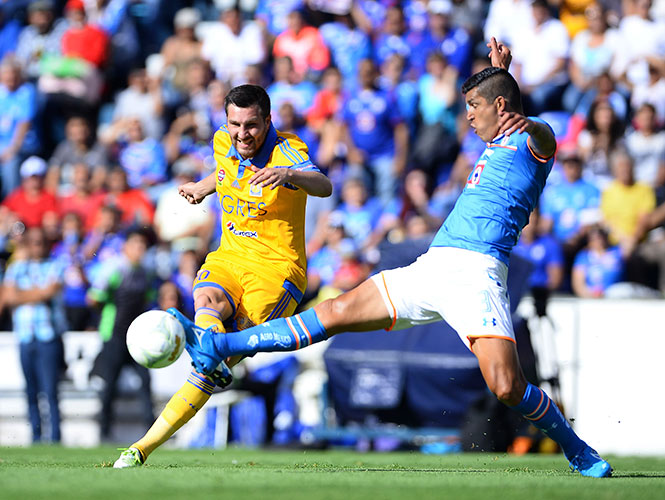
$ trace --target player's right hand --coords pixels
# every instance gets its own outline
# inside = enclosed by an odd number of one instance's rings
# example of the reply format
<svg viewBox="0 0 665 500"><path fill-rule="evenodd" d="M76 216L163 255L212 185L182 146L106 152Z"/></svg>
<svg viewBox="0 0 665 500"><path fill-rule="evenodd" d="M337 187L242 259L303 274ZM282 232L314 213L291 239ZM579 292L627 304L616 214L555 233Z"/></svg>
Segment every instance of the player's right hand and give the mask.
<svg viewBox="0 0 665 500"><path fill-rule="evenodd" d="M191 204L199 204L206 197L198 191L196 182L189 182L178 186L178 193L182 196Z"/></svg>

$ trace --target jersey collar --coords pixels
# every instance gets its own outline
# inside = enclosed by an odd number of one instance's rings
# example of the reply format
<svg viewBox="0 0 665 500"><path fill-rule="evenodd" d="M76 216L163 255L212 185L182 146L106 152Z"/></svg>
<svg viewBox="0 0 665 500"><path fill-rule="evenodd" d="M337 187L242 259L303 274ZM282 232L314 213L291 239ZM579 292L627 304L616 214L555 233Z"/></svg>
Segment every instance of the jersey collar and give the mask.
<svg viewBox="0 0 665 500"><path fill-rule="evenodd" d="M277 132L274 126L271 122L267 135L263 144L255 156L249 159L244 159L239 153L233 145L231 145L227 154L226 157L234 157L240 161L238 174L238 178L242 177L245 169L251 165L253 165L259 168L264 168L268 161L276 143L277 137Z"/></svg>

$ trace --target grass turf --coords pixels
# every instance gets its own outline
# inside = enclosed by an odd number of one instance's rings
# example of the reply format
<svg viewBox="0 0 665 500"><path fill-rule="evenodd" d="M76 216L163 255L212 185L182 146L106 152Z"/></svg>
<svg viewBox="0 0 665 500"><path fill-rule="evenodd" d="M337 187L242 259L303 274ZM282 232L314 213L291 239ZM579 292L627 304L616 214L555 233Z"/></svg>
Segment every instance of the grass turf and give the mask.
<svg viewBox="0 0 665 500"><path fill-rule="evenodd" d="M291 499L403 499L448 498L453 499L506 498L511 500L530 499L665 499L665 458L610 457L615 473L612 479L589 479L570 472L562 456L531 455L522 457L486 454L423 455L418 453L358 453L346 451L281 451L236 449L216 450L157 450L143 468L118 470L111 467L119 452L113 448L75 449L45 446L26 448L0 448L0 498L25 500L31 498L67 499L84 498L152 498L160 500L171 498L194 498Z"/></svg>

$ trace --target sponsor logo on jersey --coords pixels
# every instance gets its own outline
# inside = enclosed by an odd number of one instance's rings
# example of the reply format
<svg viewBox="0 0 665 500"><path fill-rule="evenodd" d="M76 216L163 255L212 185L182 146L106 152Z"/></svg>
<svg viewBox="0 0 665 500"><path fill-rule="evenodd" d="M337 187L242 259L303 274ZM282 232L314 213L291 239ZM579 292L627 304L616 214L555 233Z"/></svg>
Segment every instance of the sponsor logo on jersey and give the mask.
<svg viewBox="0 0 665 500"><path fill-rule="evenodd" d="M262 201L248 201L240 199L227 194L220 198L221 207L223 212L231 215L231 214L242 217L254 218L266 215L268 211L266 207L266 203Z"/></svg>
<svg viewBox="0 0 665 500"><path fill-rule="evenodd" d="M241 189L241 187L237 179L235 179L232 183L232 187L237 189Z"/></svg>
<svg viewBox="0 0 665 500"><path fill-rule="evenodd" d="M262 186L261 186L257 184L250 184L249 191L249 196L256 197L262 197Z"/></svg>
<svg viewBox="0 0 665 500"><path fill-rule="evenodd" d="M247 343L248 347L251 349L252 349L258 345L259 341L258 336L254 334L255 335L251 335Z"/></svg>
<svg viewBox="0 0 665 500"><path fill-rule="evenodd" d="M467 180L467 188L475 188L479 184L481 176L485 166L486 161L479 161L474 168Z"/></svg>
<svg viewBox="0 0 665 500"><path fill-rule="evenodd" d="M244 231L236 229L234 222L230 221L226 223L227 229L234 235L236 236L254 238L258 238L258 233L255 231Z"/></svg>
<svg viewBox="0 0 665 500"><path fill-rule="evenodd" d="M218 171L217 176L218 183L222 183L224 179L226 174L224 169L220 168Z"/></svg>

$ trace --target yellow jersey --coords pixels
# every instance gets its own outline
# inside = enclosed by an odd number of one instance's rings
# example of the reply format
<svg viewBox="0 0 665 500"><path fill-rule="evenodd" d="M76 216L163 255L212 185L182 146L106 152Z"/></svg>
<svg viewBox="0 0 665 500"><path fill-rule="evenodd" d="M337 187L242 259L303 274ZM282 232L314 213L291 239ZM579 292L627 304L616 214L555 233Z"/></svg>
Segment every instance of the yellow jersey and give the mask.
<svg viewBox="0 0 665 500"><path fill-rule="evenodd" d="M250 165L260 168L289 168L305 171L320 171L309 159L308 149L304 142L293 134L278 132L271 123L264 143L253 159L244 159L234 148L226 124L216 131L213 138L214 155L216 162L216 191L220 202L222 231L219 250L215 250L225 259L232 258L254 269L259 273L272 271L295 284L302 293L306 285L306 262L304 224L307 193L298 187L286 184L273 189L249 184L249 180L253 175Z"/></svg>

